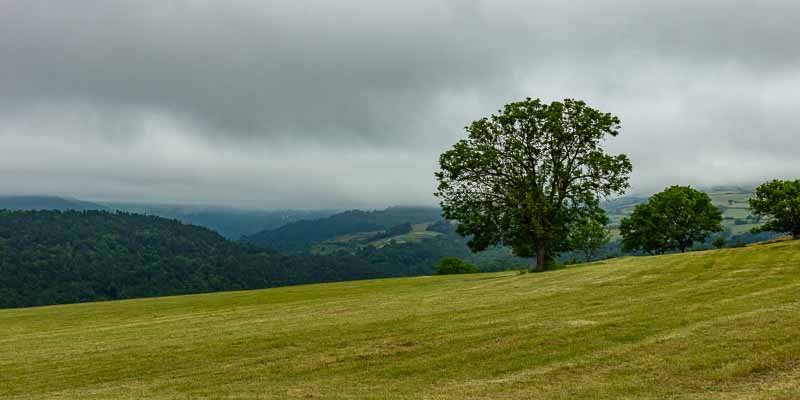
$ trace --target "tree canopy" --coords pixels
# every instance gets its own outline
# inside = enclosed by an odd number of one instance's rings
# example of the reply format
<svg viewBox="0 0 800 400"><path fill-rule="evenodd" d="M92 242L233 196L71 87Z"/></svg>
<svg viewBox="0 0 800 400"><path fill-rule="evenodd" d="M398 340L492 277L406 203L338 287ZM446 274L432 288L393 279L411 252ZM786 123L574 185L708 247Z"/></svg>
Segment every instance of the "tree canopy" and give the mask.
<svg viewBox="0 0 800 400"><path fill-rule="evenodd" d="M689 187L679 186L672 186L651 197L647 203L637 205L630 217L625 219L621 222L620 229L623 239L624 248L629 251L641 250L653 254L662 254L670 250L676 250L685 251L697 241L703 241L713 232L722 231L722 213L712 202L708 194Z"/></svg>
<svg viewBox="0 0 800 400"><path fill-rule="evenodd" d="M437 192L445 217L459 222L458 233L470 237L469 246L475 252L496 244L510 246L517 256L536 257L538 266L542 269L553 255L570 248L568 237L571 224L582 219L599 219L603 212L598 205L601 197L624 193L632 167L627 155L607 155L602 147L604 139L619 135L620 121L616 116L593 109L581 101L569 99L548 104L528 98L505 106L498 114L475 121L465 129L469 135L440 156L440 170L436 174L439 183Z"/></svg>
<svg viewBox="0 0 800 400"><path fill-rule="evenodd" d="M474 273L478 272L478 269L475 265L467 263L460 259L455 257L445 257L440 260L435 269L435 275L461 274Z"/></svg>
<svg viewBox="0 0 800 400"><path fill-rule="evenodd" d="M766 217L767 221L762 226L755 228L753 232L766 232L770 231L791 233L794 238L800 238L800 180L789 181L779 180L773 180L759 186L756 190L755 195L749 202L752 212L759 217Z"/></svg>
<svg viewBox="0 0 800 400"><path fill-rule="evenodd" d="M607 220L587 219L582 219L573 224L570 231L570 243L573 250L583 255L585 261L589 262L593 260L600 249L609 243L611 238L609 232L605 229L605 225L608 221Z"/></svg>

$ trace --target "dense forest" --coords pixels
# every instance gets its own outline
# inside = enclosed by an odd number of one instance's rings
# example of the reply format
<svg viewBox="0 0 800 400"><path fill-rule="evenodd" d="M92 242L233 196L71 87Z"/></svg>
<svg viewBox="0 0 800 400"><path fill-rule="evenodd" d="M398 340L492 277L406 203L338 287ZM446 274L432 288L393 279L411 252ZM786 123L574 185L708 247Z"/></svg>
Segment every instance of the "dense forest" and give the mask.
<svg viewBox="0 0 800 400"><path fill-rule="evenodd" d="M42 305L229 290L251 289L309 283L431 274L438 259L447 255L468 256L468 251L456 237L445 236L416 243L391 243L380 248L368 247L355 252L323 256L311 254L283 254L246 244L231 241L208 229L158 217L118 212L87 211L0 211L0 308Z"/></svg>

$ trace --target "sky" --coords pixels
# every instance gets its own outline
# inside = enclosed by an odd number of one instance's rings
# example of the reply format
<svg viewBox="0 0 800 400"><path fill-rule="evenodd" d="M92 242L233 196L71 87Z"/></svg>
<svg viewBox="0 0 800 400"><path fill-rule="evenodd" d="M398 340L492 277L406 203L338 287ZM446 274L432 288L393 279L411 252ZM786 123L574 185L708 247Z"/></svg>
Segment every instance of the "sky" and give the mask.
<svg viewBox="0 0 800 400"><path fill-rule="evenodd" d="M526 96L551 101L574 97L622 119L622 133L605 144L610 153L627 153L634 164L630 193L649 193L673 184L701 186L757 183L769 178L800 178L800 23L800 1L687 1L339 0L70 0L0 0L0 194L53 194L86 199L199 203L265 208L374 208L392 205L433 205L438 155L465 136L464 126Z"/></svg>

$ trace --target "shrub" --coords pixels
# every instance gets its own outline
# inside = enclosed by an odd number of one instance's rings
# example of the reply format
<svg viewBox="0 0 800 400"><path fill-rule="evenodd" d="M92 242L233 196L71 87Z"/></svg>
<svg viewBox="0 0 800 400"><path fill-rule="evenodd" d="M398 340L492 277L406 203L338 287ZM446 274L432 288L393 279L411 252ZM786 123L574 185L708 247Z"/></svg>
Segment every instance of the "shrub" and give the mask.
<svg viewBox="0 0 800 400"><path fill-rule="evenodd" d="M452 257L446 257L441 259L436 267L435 273L436 275L459 274L475 273L479 270L475 265L467 263L458 258Z"/></svg>

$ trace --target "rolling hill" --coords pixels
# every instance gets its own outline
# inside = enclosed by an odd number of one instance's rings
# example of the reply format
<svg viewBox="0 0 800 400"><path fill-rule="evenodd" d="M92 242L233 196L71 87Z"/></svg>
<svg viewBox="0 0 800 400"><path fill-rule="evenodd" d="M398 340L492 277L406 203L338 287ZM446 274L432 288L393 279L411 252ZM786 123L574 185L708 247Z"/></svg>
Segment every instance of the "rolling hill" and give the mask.
<svg viewBox="0 0 800 400"><path fill-rule="evenodd" d="M800 241L786 241L740 248L651 257L622 258L539 274L500 273L362 281L259 290L0 311L0 397L5 399L210 398L283 399L416 399L515 398L560 399L582 398L605 399L800 399Z"/></svg>
<svg viewBox="0 0 800 400"><path fill-rule="evenodd" d="M55 196L0 196L0 210L4 209L11 210L75 210L79 211L86 210L107 210L108 208L102 205L95 203L71 198Z"/></svg>
<svg viewBox="0 0 800 400"><path fill-rule="evenodd" d="M232 240L237 240L244 236L252 235L264 230L274 229L284 225L298 221L324 218L336 213L336 210L264 210L202 205L143 203L142 203L107 202L103 204L111 209L132 213L152 215L172 219L176 219L185 223L209 228Z"/></svg>
<svg viewBox="0 0 800 400"><path fill-rule="evenodd" d="M409 252L405 244L393 244L380 249L371 248L358 254L315 255L311 254L283 254L228 240L209 229L154 216L98 211L0 211L0 308L119 299L230 290L263 288L296 284L431 274L436 261L444 255L455 254L452 246L445 242L422 246Z"/></svg>
<svg viewBox="0 0 800 400"><path fill-rule="evenodd" d="M254 235L243 237L243 241L252 244L281 251L307 251L314 245L344 235L359 233L373 234L406 223L413 224L433 222L441 219L441 209L432 207L390 207L384 210L367 211L353 210L340 213L322 219L298 221L270 230L265 230Z"/></svg>
<svg viewBox="0 0 800 400"><path fill-rule="evenodd" d="M263 248L298 254L309 254L327 256L347 255L372 262L381 262L387 260L400 265L405 265L419 272L430 273L441 258L450 256L463 258L476 265L483 271L497 271L530 266L531 260L514 256L508 248L492 247L480 253L472 253L467 246L467 240L456 233L454 225L441 219L441 209L429 207L390 207L384 210L365 211L353 210L333 215L327 218L294 222L273 230L267 230L242 239L243 242Z"/></svg>
<svg viewBox="0 0 800 400"><path fill-rule="evenodd" d="M442 230L441 210L437 208L415 207L391 207L385 210L367 211L352 210L325 218L299 221L241 238L244 242L265 248L296 253L306 253L322 255L347 254L362 256L366 253L371 255L374 248L381 249L388 245L395 245L394 249L385 249L397 259L410 258L416 259L418 253L429 253L428 262L434 264L439 257L450 256L459 257L477 265L484 271L494 271L529 266L533 261L513 256L507 248L497 247L478 253L471 253L467 246L467 240L455 233L452 226ZM694 250L713 248L712 242L718 236L725 238L728 246L736 246L772 239L778 235L773 233L752 234L749 230L760 223L750 213L747 201L752 194L750 189L731 186L722 186L706 189L714 204L723 211L725 231L708 237L705 243L696 243ZM609 215L610 222L609 226L614 240L598 252L599 259L624 255L619 236L618 226L621 220L629 215L637 205L647 201L648 197L627 196L602 202L602 206ZM566 252L559 257L559 262L572 262L584 256L575 253Z"/></svg>
<svg viewBox="0 0 800 400"><path fill-rule="evenodd" d="M119 211L131 213L152 215L170 219L176 219L185 223L209 228L230 239L237 240L243 236L257 233L264 230L276 228L297 221L324 218L336 213L336 210L264 210L202 205L123 202L95 202L66 197L46 196L0 196L0 209L21 211L42 210L52 210L65 211L69 210L84 211L88 210Z"/></svg>

